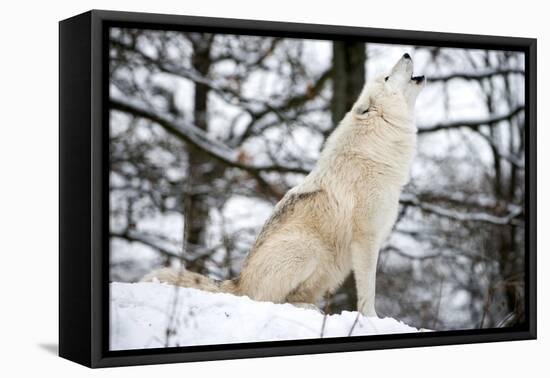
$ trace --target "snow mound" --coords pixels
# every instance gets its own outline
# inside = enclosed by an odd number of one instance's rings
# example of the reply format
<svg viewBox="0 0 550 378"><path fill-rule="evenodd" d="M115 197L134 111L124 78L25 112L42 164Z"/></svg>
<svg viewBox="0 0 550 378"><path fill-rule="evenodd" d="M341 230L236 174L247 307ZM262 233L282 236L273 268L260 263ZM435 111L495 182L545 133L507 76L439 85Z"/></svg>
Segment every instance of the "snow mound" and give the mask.
<svg viewBox="0 0 550 378"><path fill-rule="evenodd" d="M247 297L240 297L228 294L215 294L189 288L178 288L170 285L157 283L110 283L110 350L120 350L154 348L169 346L184 346L303 339L312 339L321 337L347 337L352 329L351 336L419 332L421 331L392 318L365 317L355 312L344 311L340 314L324 315L312 309L299 308L289 304L278 304L254 301Z"/></svg>

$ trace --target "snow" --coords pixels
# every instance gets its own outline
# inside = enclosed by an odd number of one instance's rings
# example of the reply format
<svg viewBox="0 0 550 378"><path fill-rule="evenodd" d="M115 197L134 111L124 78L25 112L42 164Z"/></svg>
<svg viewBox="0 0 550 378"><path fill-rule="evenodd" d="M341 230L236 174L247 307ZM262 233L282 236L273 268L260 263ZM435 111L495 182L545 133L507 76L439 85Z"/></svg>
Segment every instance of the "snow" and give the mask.
<svg viewBox="0 0 550 378"><path fill-rule="evenodd" d="M296 307L290 304L278 304L254 301L248 298L221 293L214 294L191 288L178 288L167 284L155 283L115 283L110 283L110 350L119 350L157 348L171 346L185 346L320 338L322 332L324 337L347 337L352 329L352 336L422 332L393 318L366 317L354 312L345 311L340 314L324 315L315 310ZM173 330L167 342L167 329Z"/></svg>

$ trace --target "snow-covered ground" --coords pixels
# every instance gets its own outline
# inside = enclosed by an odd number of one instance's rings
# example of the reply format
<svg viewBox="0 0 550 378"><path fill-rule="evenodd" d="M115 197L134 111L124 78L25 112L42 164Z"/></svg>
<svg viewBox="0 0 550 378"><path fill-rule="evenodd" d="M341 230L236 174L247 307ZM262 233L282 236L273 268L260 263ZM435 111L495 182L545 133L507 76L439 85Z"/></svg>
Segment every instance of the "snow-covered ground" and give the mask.
<svg viewBox="0 0 550 378"><path fill-rule="evenodd" d="M315 310L298 308L290 304L277 304L253 301L247 297L239 297L228 294L214 294L194 289L180 288L165 284L155 283L112 283L110 287L111 292L110 307L110 350L119 350L181 346L300 339L309 339L323 337L340 337L349 335L352 329L352 336L397 333L411 333L420 331L392 318L365 317L355 312L343 312L339 314L325 316ZM167 338L167 328L172 331Z"/></svg>

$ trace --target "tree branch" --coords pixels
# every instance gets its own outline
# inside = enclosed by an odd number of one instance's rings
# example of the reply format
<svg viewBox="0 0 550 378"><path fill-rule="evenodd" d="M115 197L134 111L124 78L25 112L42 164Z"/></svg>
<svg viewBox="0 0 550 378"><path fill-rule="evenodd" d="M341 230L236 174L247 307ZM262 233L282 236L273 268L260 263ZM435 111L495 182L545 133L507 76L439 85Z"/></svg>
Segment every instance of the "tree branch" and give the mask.
<svg viewBox="0 0 550 378"><path fill-rule="evenodd" d="M476 130L478 135L479 135L488 143L492 150L497 156L513 165L514 166L519 169L525 169L525 165L521 158L505 152L499 147L491 137L485 134L480 130Z"/></svg>
<svg viewBox="0 0 550 378"><path fill-rule="evenodd" d="M288 166L276 164L258 165L245 164L239 161L239 151L230 148L224 144L213 140L202 130L190 123L181 120L177 121L168 117L157 114L149 109L137 103L119 99L111 98L110 103L111 109L121 111L131 115L152 121L162 127L169 133L184 142L190 144L203 151L213 158L223 163L228 166L246 171L257 181L260 188L272 198L276 200L282 198L283 194L262 177L262 173L266 172L295 173L306 174L312 169L298 166Z"/></svg>
<svg viewBox="0 0 550 378"><path fill-rule="evenodd" d="M283 112L290 108L297 108L318 95L324 87L325 83L332 77L332 69L330 68L323 72L317 79L313 85L309 87L304 93L300 93L288 98L284 103L278 105L274 105L267 102L251 98L244 98L241 93L226 86L221 86L215 83L192 68L187 68L179 67L168 62L153 58L134 47L113 39L109 40L113 46L135 54L141 58L147 64L155 67L162 72L190 80L196 83L200 83L218 95L221 99L227 103L235 105L236 102L243 110L249 114L251 118L251 122L245 127L245 131L239 139L240 144L249 136L255 123L269 113L273 113L280 119L287 122L294 121L289 119Z"/></svg>
<svg viewBox="0 0 550 378"><path fill-rule="evenodd" d="M390 245L386 247L385 246L384 251L388 251L393 252L397 254L402 257L412 260L421 260L419 261L426 260L441 257L442 257L442 253L441 252L433 253L434 254L418 255L419 256L409 254L405 252L401 249L395 246L391 245Z"/></svg>
<svg viewBox="0 0 550 378"><path fill-rule="evenodd" d="M191 262L209 255L222 245L219 245L209 248L196 245L188 245L188 247L192 247L193 255L187 254L183 255L175 251L170 250L160 245L160 243L152 237L145 235L141 235L135 232L126 231L120 232L111 231L108 236L111 238L116 238L145 245L168 257L175 258L187 262Z"/></svg>
<svg viewBox="0 0 550 378"><path fill-rule="evenodd" d="M449 130L457 128L468 128L476 130L485 125L492 126L497 124L503 121L509 120L517 115L523 111L526 108L522 105L517 107L508 113L503 115L491 117L486 119L475 120L471 120L455 121L447 123L442 123L431 126L418 127L418 133L420 134L438 131L443 130Z"/></svg>
<svg viewBox="0 0 550 378"><path fill-rule="evenodd" d="M311 169L297 166L288 166L276 164L256 165L244 164L238 161L239 155L239 151L234 150L222 143L211 139L205 132L192 124L181 120L174 120L156 113L139 104L125 100L112 98L110 100L111 109L121 111L142 118L147 119L163 127L166 131L184 142L192 144L212 157L230 166L251 172L274 172L307 174Z"/></svg>
<svg viewBox="0 0 550 378"><path fill-rule="evenodd" d="M507 225L511 224L516 225L521 225L521 222L517 222L516 218L523 214L523 208L516 206L510 207L508 215L502 216L498 216L484 212L476 212L466 213L453 210L421 201L414 194L406 193L402 193L400 200L400 204L407 206L413 206L418 208L425 212L462 222L470 221L487 223L495 225Z"/></svg>
<svg viewBox="0 0 550 378"><path fill-rule="evenodd" d="M181 260L184 257L176 252L171 251L155 243L149 239L138 235L132 234L128 232L116 232L112 231L108 234L110 238L116 238L125 240L129 242L136 242L147 246L151 248L168 257L176 258Z"/></svg>
<svg viewBox="0 0 550 378"><path fill-rule="evenodd" d="M525 71L521 69L505 69L499 70L486 72L466 73L454 73L446 75L428 77L428 83L442 82L446 82L454 79L473 80L478 81L496 76L503 76L511 74L517 74L524 75Z"/></svg>

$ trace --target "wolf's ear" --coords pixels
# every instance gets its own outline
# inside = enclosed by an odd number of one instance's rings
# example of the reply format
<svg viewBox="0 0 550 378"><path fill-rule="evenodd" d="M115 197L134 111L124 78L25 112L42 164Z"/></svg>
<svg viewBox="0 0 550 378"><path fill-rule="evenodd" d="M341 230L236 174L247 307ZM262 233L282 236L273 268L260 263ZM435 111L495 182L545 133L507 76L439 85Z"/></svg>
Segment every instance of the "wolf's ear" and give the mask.
<svg viewBox="0 0 550 378"><path fill-rule="evenodd" d="M368 112L372 102L371 97L373 93L373 87L365 84L362 90L352 108L352 114L359 116L366 116Z"/></svg>
<svg viewBox="0 0 550 378"><path fill-rule="evenodd" d="M359 98L352 108L352 112L357 115L366 115L369 111L370 105L370 101L367 99Z"/></svg>
<svg viewBox="0 0 550 378"><path fill-rule="evenodd" d="M359 106L354 110L357 115L365 115L369 112L370 108L371 107L365 106Z"/></svg>

